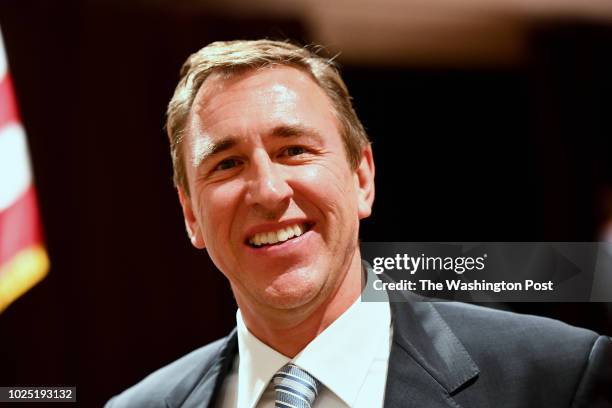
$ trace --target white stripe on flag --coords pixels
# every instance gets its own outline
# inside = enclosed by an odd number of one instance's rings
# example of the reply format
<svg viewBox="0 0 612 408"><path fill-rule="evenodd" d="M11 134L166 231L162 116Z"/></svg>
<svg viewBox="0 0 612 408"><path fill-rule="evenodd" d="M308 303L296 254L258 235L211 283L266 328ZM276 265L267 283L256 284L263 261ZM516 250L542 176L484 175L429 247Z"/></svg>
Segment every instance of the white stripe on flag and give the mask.
<svg viewBox="0 0 612 408"><path fill-rule="evenodd" d="M11 123L0 130L0 212L8 207L20 197L27 189L30 186L32 178L30 166L25 132L22 126L16 123Z"/></svg>
<svg viewBox="0 0 612 408"><path fill-rule="evenodd" d="M4 78L6 74L8 69L7 65L7 60L2 35L0 30L0 80L1 82Z"/></svg>

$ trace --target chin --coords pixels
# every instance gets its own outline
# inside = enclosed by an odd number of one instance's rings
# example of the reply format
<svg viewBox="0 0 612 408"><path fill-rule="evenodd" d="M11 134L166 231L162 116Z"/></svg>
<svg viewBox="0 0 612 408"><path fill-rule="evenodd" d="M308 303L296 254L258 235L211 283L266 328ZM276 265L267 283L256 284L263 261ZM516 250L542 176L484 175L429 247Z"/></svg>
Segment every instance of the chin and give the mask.
<svg viewBox="0 0 612 408"><path fill-rule="evenodd" d="M265 289L262 297L263 302L273 307L281 309L294 309L305 305L313 301L322 291L324 283L310 277L304 277L297 274L284 274L286 275L280 276Z"/></svg>

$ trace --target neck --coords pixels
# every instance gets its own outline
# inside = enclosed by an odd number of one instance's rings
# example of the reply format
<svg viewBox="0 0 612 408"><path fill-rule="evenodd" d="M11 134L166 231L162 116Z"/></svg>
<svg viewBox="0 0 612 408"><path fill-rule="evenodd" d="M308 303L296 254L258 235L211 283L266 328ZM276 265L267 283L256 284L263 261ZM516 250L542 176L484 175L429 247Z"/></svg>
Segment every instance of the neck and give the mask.
<svg viewBox="0 0 612 408"><path fill-rule="evenodd" d="M282 309L264 310L246 305L237 298L243 319L247 327L257 338L283 355L293 358L349 308L358 298L362 290L361 273L361 260L358 250L351 262L350 267L337 287L325 299L315 299L307 304L295 309L286 310Z"/></svg>

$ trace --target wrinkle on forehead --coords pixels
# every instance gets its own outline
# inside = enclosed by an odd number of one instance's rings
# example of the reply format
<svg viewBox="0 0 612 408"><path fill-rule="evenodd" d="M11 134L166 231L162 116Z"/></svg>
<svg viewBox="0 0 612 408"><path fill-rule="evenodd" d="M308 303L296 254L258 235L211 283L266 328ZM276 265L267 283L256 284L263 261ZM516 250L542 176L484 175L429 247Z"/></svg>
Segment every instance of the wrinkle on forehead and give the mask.
<svg viewBox="0 0 612 408"><path fill-rule="evenodd" d="M261 84L258 79L265 80L260 77L261 70L266 69L284 69L289 68L297 72L295 78L302 83L309 80L308 76L300 70L292 67L269 66L264 68L246 71L245 73L228 76L220 72L211 74L204 82L197 93L192 108L192 112L198 116L205 112L212 98L216 95L226 92L234 92L232 88L238 84L244 84L244 81L249 81L248 88L260 88ZM297 93L281 83L276 83L266 89L254 90L253 93L256 96L262 96L271 99L278 103L290 103L294 106L298 97Z"/></svg>

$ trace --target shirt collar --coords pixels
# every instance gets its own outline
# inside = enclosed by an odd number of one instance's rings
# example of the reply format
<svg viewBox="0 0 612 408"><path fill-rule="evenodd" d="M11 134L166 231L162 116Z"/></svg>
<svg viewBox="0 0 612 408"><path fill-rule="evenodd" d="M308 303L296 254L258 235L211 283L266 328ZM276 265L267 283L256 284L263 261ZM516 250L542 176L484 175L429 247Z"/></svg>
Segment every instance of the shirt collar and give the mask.
<svg viewBox="0 0 612 408"><path fill-rule="evenodd" d="M370 367L377 353L377 349L389 339L390 311L388 303L384 302L363 302L358 298L353 305L294 358L294 363L308 372L324 384L327 388L333 392L349 406L354 406L359 391L367 376Z"/></svg>
<svg viewBox="0 0 612 408"><path fill-rule="evenodd" d="M275 373L288 362L292 361L315 377L349 406L354 405L358 392L365 380L371 365L381 344L389 341L390 311L388 302L363 302L358 298L353 305L312 341L293 359L279 353L256 338L247 328L238 309L237 313L238 341L240 361L238 369L238 407L254 407Z"/></svg>
<svg viewBox="0 0 612 408"><path fill-rule="evenodd" d="M278 352L262 342L250 332L243 321L240 309L238 309L236 318L237 320L237 330L239 354L238 379L238 387L237 406L242 407L254 407L273 376L278 370L290 361L290 358Z"/></svg>

